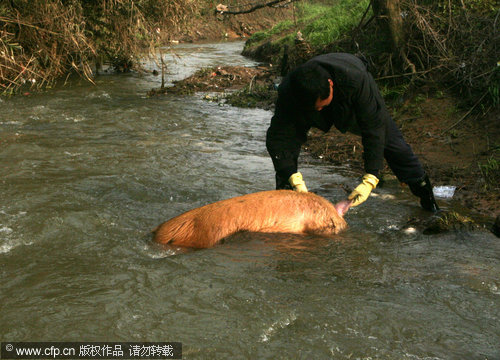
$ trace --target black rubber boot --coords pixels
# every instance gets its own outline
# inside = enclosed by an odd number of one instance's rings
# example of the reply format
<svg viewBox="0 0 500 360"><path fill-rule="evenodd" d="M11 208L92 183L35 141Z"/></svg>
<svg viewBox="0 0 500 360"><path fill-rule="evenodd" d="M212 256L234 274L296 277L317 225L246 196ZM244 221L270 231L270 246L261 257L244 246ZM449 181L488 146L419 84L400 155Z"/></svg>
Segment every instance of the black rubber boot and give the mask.
<svg viewBox="0 0 500 360"><path fill-rule="evenodd" d="M429 179L427 175L418 180L414 182L408 183L409 188L413 194L420 198L420 204L425 210L435 212L439 211L439 208L434 198L432 186Z"/></svg>

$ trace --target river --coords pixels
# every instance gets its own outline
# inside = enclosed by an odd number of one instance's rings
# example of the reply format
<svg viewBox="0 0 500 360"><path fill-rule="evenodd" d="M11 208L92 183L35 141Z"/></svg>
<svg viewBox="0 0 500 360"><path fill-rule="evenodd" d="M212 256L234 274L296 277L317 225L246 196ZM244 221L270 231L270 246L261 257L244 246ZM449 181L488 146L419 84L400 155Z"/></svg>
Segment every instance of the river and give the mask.
<svg viewBox="0 0 500 360"><path fill-rule="evenodd" d="M394 184L377 190L378 195L345 216L351 228L333 238L279 234L239 234L215 248L178 254L150 243L149 231L161 222L192 208L234 196L274 188L274 172L265 148L265 134L272 112L258 109L241 109L202 100L203 95L146 97L146 92L161 83L158 76L131 73L99 75L95 86L78 79L40 94L0 99L0 341L182 341L184 359L500 359L500 241L487 231L457 232L429 236L401 230L409 217L427 217L413 197ZM229 42L217 44L182 44L164 52L168 62L168 82L186 77L200 67L219 64L252 66L256 63L241 56L242 43ZM337 183L356 184L358 175L346 167L338 168L303 155L300 168L310 188L334 202L346 196Z"/></svg>

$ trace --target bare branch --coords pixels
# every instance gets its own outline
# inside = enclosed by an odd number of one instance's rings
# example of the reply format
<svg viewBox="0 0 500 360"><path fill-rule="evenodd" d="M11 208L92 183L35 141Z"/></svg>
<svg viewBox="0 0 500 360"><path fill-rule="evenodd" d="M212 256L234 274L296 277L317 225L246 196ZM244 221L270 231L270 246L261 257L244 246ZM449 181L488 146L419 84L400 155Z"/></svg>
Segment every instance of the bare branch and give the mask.
<svg viewBox="0 0 500 360"><path fill-rule="evenodd" d="M245 10L236 11L226 10L230 7L224 6L226 5L219 4L216 8L215 12L217 13L224 14L229 14L233 15L240 14L245 14L250 13L262 8L267 7L272 7L277 5L281 3L284 3L281 5L285 5L296 1L301 1L299 0L275 0L265 3L257 4L250 8Z"/></svg>

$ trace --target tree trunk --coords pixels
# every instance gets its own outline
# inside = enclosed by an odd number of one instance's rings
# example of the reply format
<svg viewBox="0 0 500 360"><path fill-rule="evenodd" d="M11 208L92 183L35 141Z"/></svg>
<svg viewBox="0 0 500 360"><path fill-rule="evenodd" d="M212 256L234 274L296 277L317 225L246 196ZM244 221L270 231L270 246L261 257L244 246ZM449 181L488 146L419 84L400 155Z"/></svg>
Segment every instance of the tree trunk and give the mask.
<svg viewBox="0 0 500 360"><path fill-rule="evenodd" d="M410 68L412 72L416 72L415 67L409 60L406 55L405 34L403 24L403 20L400 7L400 0L371 0L371 2L375 16L380 27L385 34L390 42L393 59L403 62L405 68Z"/></svg>
<svg viewBox="0 0 500 360"><path fill-rule="evenodd" d="M372 0L372 7L378 23L381 28L386 34L391 43L392 52L398 53L402 45L404 37L402 19L400 9L399 0Z"/></svg>

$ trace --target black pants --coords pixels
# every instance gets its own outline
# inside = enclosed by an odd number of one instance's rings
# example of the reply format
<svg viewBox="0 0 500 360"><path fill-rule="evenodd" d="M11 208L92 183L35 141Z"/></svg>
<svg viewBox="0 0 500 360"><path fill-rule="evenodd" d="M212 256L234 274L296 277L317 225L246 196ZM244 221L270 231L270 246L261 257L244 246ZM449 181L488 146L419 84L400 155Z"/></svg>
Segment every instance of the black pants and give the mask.
<svg viewBox="0 0 500 360"><path fill-rule="evenodd" d="M419 160L409 145L405 141L401 132L395 123L392 119L388 119L386 127L386 142L384 150L384 156L389 166L400 182L409 183L415 182L424 177L425 173Z"/></svg>

